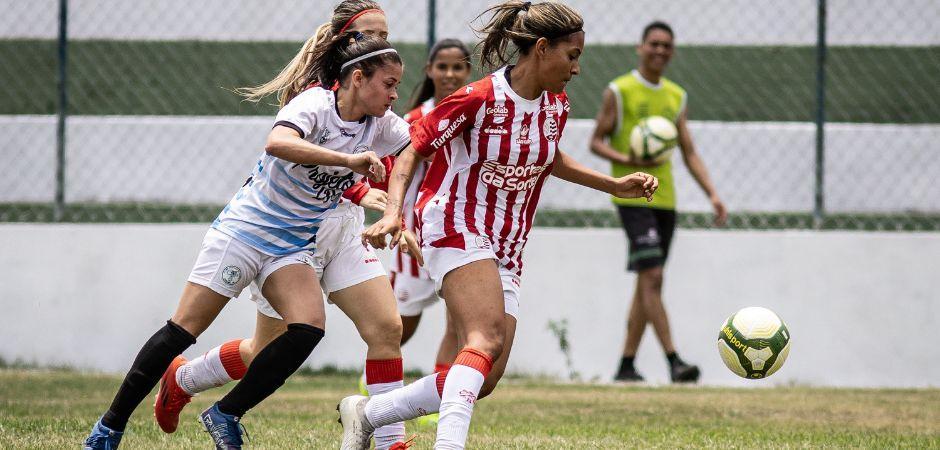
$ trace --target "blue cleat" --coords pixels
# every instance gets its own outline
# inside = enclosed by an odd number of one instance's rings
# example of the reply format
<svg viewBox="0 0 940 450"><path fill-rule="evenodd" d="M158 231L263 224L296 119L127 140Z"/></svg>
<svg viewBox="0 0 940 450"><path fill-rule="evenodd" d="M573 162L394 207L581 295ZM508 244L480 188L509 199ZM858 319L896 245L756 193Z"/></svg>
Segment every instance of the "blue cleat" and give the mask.
<svg viewBox="0 0 940 450"><path fill-rule="evenodd" d="M113 430L103 425L99 419L93 427L90 435L84 442L83 450L116 450L124 433Z"/></svg>
<svg viewBox="0 0 940 450"><path fill-rule="evenodd" d="M244 429L240 422L240 417L223 413L218 408L217 402L200 414L200 420L205 428L212 438L217 450L241 450L243 443L242 436Z"/></svg>

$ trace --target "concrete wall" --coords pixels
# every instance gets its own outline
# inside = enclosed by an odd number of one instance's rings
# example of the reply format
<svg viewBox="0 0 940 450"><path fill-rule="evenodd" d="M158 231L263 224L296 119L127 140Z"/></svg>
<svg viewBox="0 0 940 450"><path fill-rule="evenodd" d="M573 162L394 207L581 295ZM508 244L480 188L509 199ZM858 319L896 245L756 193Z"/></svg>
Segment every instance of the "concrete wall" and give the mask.
<svg viewBox="0 0 940 450"><path fill-rule="evenodd" d="M77 116L69 119L66 182L66 201L75 202L148 201L186 203L226 203L253 169L272 121L271 117ZM940 125L843 124L833 122L826 127L826 206L830 212L940 212L940 184L930 182L927 174L940 173L940 158L935 157L940 139ZM809 211L813 209L814 125L807 123L691 121L690 126L698 148L724 200L732 211ZM54 197L55 118L51 116L0 116L0 166L19 176L0 177L0 202L51 201ZM548 182L541 206L571 209L596 209L608 207L607 197L558 180ZM606 173L609 164L589 153L588 144L595 121L580 119L569 122L560 146L579 161ZM680 209L687 211L710 211L710 205L677 156L673 156ZM896 145L870 145L874 143L896 143Z"/></svg>
<svg viewBox="0 0 940 450"><path fill-rule="evenodd" d="M198 2L175 0L148 2L144 8L139 3L120 0L71 0L69 8L69 34L76 39L176 40L181 39L217 40L265 40L304 41L320 23L327 21L337 0L205 0ZM761 45L814 45L816 41L816 0L767 1L717 0L705 3L698 0L675 0L668 2L645 0L565 0L584 16L587 43L632 44L638 40L643 26L653 20L665 20L673 25L682 44ZM940 37L935 25L940 17L940 4L934 0L903 0L889 3L877 0L829 0L827 40L832 45L938 45ZM57 32L57 0L0 0L0 38L29 38L54 39ZM390 34L396 42L425 42L427 34L427 1L381 0L390 22ZM476 41L475 35L470 27L477 15L496 2L487 0L438 0L437 36Z"/></svg>
<svg viewBox="0 0 940 450"><path fill-rule="evenodd" d="M665 296L678 348L685 359L701 365L705 384L761 386L795 383L840 386L940 386L940 280L935 259L940 253L940 234L678 231L666 277ZM202 225L16 225L0 224L0 307L0 358L45 364L61 364L110 372L124 372L141 344L171 315L206 228ZM547 326L550 320L568 319L574 368L585 379L609 380L618 365L625 316L634 278L623 271L625 242L619 230L535 229L525 256L521 319L509 369L513 372L558 375L567 373L562 353ZM715 345L721 321L739 308L754 305L772 308L786 321L793 335L791 356L783 369L768 380L756 382L739 379L722 365ZM355 367L361 364L365 348L347 319L333 306L328 308L327 336L307 363ZM253 303L240 299L233 302L187 355L194 356L230 338L251 335L254 321ZM430 370L443 324L442 308L429 310L413 342L405 347L406 366ZM666 364L650 329L640 350L637 366L653 383L666 381Z"/></svg>

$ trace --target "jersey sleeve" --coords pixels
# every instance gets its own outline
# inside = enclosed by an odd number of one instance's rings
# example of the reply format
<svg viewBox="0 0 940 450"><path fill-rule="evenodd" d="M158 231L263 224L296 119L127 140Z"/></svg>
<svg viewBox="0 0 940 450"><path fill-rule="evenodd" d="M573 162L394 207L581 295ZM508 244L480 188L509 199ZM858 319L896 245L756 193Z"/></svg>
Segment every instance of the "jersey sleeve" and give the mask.
<svg viewBox="0 0 940 450"><path fill-rule="evenodd" d="M309 136L315 132L317 125L317 112L323 108L321 96L316 95L316 90L307 90L296 96L278 112L275 121L275 126L284 126L293 129L299 133L301 138Z"/></svg>
<svg viewBox="0 0 940 450"><path fill-rule="evenodd" d="M410 142L409 125L407 122L392 111L387 111L385 115L380 119L380 125L373 146L374 151L380 156L398 155Z"/></svg>
<svg viewBox="0 0 940 450"><path fill-rule="evenodd" d="M419 154L429 157L446 144L472 126L475 120L476 113L483 103L484 98L476 93L473 84L458 90L443 100L432 110L422 117L411 124L411 140L413 146Z"/></svg>

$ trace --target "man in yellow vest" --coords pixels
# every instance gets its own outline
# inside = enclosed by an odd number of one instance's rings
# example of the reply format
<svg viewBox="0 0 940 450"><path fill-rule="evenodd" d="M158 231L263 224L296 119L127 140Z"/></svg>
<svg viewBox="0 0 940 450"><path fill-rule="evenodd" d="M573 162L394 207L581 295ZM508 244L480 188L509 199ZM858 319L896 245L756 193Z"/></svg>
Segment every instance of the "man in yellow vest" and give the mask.
<svg viewBox="0 0 940 450"><path fill-rule="evenodd" d="M695 150L687 125L687 94L683 88L662 76L674 52L674 33L668 24L656 21L646 26L637 49L639 68L613 80L603 94L603 103L596 120L596 127L591 140L591 152L610 161L613 176L617 177L642 170L659 178L660 184L652 202L613 199L629 241L628 270L637 272L637 281L627 323L626 337L621 364L615 379L622 381L643 381L642 376L636 371L633 362L647 323L651 323L669 362L671 378L674 382L696 382L699 376L699 367L685 363L679 358L673 345L668 319L662 301L663 267L667 257L676 222L676 202L671 160L656 164L632 157L629 139L632 128L644 117L661 116L675 121L678 132L678 140L684 163L712 203L717 226L723 224L726 218L726 210L709 178L705 165Z"/></svg>

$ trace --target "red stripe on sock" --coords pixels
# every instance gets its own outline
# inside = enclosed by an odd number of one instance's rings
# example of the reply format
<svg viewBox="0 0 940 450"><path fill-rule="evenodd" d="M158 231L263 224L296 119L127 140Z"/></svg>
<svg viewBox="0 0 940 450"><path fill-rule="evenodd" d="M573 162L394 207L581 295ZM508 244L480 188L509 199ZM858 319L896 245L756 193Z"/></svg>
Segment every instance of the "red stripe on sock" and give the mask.
<svg viewBox="0 0 940 450"><path fill-rule="evenodd" d="M387 383L403 380L403 367L401 358L385 360L366 360L366 384L369 385L380 383Z"/></svg>
<svg viewBox="0 0 940 450"><path fill-rule="evenodd" d="M451 364L447 364L437 363L435 365L434 372L437 373L447 371L451 366Z"/></svg>
<svg viewBox="0 0 940 450"><path fill-rule="evenodd" d="M235 380L239 380L245 375L247 368L240 354L239 347L242 340L238 339L227 342L220 347L220 357L223 367L231 379Z"/></svg>
<svg viewBox="0 0 940 450"><path fill-rule="evenodd" d="M446 370L437 373L436 384L438 393L442 398L444 386L448 370Z"/></svg>
<svg viewBox="0 0 940 450"><path fill-rule="evenodd" d="M492 359L484 353L469 347L465 347L458 355L453 365L462 365L473 368L483 374L484 378L488 375L492 367Z"/></svg>

